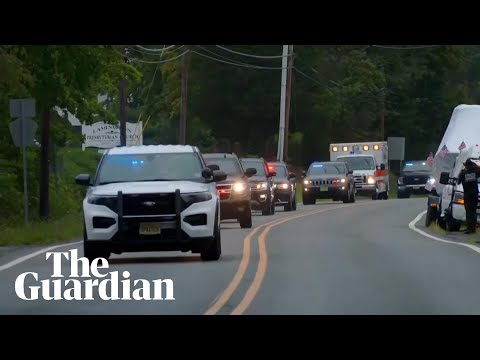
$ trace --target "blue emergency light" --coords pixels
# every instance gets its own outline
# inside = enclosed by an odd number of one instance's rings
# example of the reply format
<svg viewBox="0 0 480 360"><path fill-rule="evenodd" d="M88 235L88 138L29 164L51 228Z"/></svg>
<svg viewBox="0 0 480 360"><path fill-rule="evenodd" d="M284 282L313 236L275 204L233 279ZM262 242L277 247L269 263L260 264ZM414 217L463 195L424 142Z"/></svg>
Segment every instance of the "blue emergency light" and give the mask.
<svg viewBox="0 0 480 360"><path fill-rule="evenodd" d="M323 166L323 164L315 164L314 163L313 168L322 168Z"/></svg>

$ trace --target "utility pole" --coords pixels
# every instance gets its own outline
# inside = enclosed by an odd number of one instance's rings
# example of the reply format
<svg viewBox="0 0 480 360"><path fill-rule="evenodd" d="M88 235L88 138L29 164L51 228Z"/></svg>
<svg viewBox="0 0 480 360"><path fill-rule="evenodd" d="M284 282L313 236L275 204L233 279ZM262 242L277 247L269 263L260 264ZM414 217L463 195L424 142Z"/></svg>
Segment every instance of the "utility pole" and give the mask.
<svg viewBox="0 0 480 360"><path fill-rule="evenodd" d="M126 146L127 142L126 141L126 130L127 116L126 105L127 101L126 90L126 79L122 78L119 83L119 87L120 117L120 146ZM122 52L124 59L125 63L129 63L128 55L128 51L125 47Z"/></svg>
<svg viewBox="0 0 480 360"><path fill-rule="evenodd" d="M188 81L189 69L190 53L188 52L182 57L181 80L181 102L179 122L179 145L186 145L186 119L187 115L188 95Z"/></svg>
<svg viewBox="0 0 480 360"><path fill-rule="evenodd" d="M293 52L293 45L289 45L288 69L287 84L286 106L285 121L285 125L284 148L284 161L288 162L288 155L289 133L289 124L291 104L291 93L293 78L293 59L294 61Z"/></svg>
<svg viewBox="0 0 480 360"><path fill-rule="evenodd" d="M282 69L281 82L281 88L280 111L280 120L278 142L277 157L278 161L283 161L284 144L285 132L285 111L286 103L287 73L288 53L289 45L283 45Z"/></svg>

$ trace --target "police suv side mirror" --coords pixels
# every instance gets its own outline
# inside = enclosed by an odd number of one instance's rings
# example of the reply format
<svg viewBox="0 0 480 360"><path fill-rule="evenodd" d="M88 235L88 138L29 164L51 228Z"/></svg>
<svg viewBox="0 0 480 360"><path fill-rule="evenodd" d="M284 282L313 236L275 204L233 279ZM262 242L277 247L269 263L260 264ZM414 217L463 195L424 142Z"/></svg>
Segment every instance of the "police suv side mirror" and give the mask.
<svg viewBox="0 0 480 360"><path fill-rule="evenodd" d="M223 181L227 179L227 174L223 171L219 170L215 170L214 172L213 170L213 181L216 182Z"/></svg>
<svg viewBox="0 0 480 360"><path fill-rule="evenodd" d="M212 178L213 176L213 170L208 167L202 170L202 177L208 180Z"/></svg>
<svg viewBox="0 0 480 360"><path fill-rule="evenodd" d="M257 170L254 168L248 168L245 170L245 174L247 177L251 177L255 175L256 173L257 175Z"/></svg>
<svg viewBox="0 0 480 360"><path fill-rule="evenodd" d="M289 179L295 179L296 178L296 174L292 172L290 172L288 176Z"/></svg>
<svg viewBox="0 0 480 360"><path fill-rule="evenodd" d="M220 170L220 167L219 166L215 164L210 164L212 165L208 165L208 168L212 170L212 171L216 171Z"/></svg>
<svg viewBox="0 0 480 360"><path fill-rule="evenodd" d="M448 185L449 183L449 181L450 177L448 172L442 172L440 178L440 184L444 185Z"/></svg>
<svg viewBox="0 0 480 360"><path fill-rule="evenodd" d="M306 171L302 171L301 177L304 178L306 177L307 173Z"/></svg>
<svg viewBox="0 0 480 360"><path fill-rule="evenodd" d="M353 174L353 172L354 171L350 170L348 171L347 172L348 176L349 175Z"/></svg>
<svg viewBox="0 0 480 360"><path fill-rule="evenodd" d="M89 186L91 185L90 176L89 174L79 174L75 179L76 184L85 186Z"/></svg>

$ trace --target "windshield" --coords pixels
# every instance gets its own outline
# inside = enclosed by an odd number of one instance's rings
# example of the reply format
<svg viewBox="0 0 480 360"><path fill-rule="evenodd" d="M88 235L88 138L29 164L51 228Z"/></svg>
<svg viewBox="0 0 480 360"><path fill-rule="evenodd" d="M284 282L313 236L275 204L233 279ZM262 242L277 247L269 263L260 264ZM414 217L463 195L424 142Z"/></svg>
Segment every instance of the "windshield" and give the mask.
<svg viewBox="0 0 480 360"><path fill-rule="evenodd" d="M352 170L375 170L375 164L374 159L373 157L363 156L357 156L353 157L340 157L336 160L341 161L342 161L348 164Z"/></svg>
<svg viewBox="0 0 480 360"><path fill-rule="evenodd" d="M405 163L403 168L403 172L420 172L431 173L432 169L431 168L426 162L422 161L417 161L415 162L407 162Z"/></svg>
<svg viewBox="0 0 480 360"><path fill-rule="evenodd" d="M249 168L255 168L257 171L256 176L266 176L265 167L263 162L247 160L242 160L242 165L245 170Z"/></svg>
<svg viewBox="0 0 480 360"><path fill-rule="evenodd" d="M277 177L281 177L285 178L288 177L288 172L285 166L280 165L276 165L272 164L273 165L269 165L273 167L272 171L276 172L277 176L276 174Z"/></svg>
<svg viewBox="0 0 480 360"><path fill-rule="evenodd" d="M177 180L181 180L202 181L202 163L196 153L162 153L160 154L145 154L123 155L106 155L103 160L98 174L96 183L99 185L116 182L158 181Z"/></svg>
<svg viewBox="0 0 480 360"><path fill-rule="evenodd" d="M238 176L243 174L243 172L240 166L237 161L232 158L212 158L204 157L205 161L207 165L218 165L220 169L220 170L224 171L227 175L228 176Z"/></svg>
<svg viewBox="0 0 480 360"><path fill-rule="evenodd" d="M321 164L312 164L308 172L308 175L338 175L345 174L346 172L345 166L344 164L334 163L336 164L328 163L325 163Z"/></svg>

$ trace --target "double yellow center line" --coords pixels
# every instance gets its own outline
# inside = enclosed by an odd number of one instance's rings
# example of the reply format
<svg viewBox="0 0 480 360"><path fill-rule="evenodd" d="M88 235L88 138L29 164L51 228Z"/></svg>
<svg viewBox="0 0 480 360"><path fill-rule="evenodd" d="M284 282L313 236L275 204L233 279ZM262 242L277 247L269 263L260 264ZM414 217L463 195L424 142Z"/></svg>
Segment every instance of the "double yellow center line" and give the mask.
<svg viewBox="0 0 480 360"><path fill-rule="evenodd" d="M251 304L259 290L266 273L268 260L268 255L265 241L267 236L274 227L296 219L321 213L337 209L358 206L358 204L345 206L338 206L325 209L311 211L301 214L275 220L259 226L249 233L244 239L243 255L240 264L234 277L229 285L204 314L205 315L216 315L230 299L233 294L240 284L246 272L250 261L251 249L251 242L255 235L263 228L265 228L258 238L259 254L259 261L254 279L241 301L231 313L231 315L242 315Z"/></svg>

